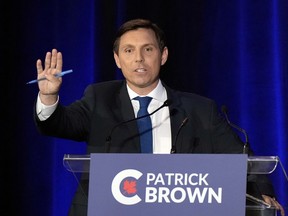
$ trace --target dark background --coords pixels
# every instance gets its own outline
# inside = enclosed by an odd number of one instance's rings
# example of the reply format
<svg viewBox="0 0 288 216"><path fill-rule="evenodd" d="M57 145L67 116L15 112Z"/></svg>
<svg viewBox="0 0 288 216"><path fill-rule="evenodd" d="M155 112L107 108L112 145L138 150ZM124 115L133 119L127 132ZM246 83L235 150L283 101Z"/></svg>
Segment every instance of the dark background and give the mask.
<svg viewBox="0 0 288 216"><path fill-rule="evenodd" d="M236 0L232 1L220 0L189 0L185 1L159 0L120 0L116 1L96 0L54 0L48 1L38 0L0 2L1 36L1 54L0 58L2 127L1 132L2 139L1 144L2 153L1 162L3 169L1 173L2 199L1 215L58 216L66 215L77 183L73 175L64 168L62 162L63 154L85 154L85 144L40 135L35 128L32 117L33 105L38 93L37 84L25 85L27 81L36 78L36 62L38 58L44 59L46 52L56 48L64 54L64 70L73 69L74 73L65 76L59 98L63 104L67 104L81 97L86 86L90 83L122 78L121 74L116 68L113 57L112 46L116 30L123 22L133 18L149 18L161 26L166 33L169 51L168 63L162 69L163 80L172 87L185 91L194 92L215 99L220 107L223 103L228 107L230 120L247 131L251 145L257 155L266 156L279 156L285 168L288 169L287 107L288 67L288 0ZM287 208L287 182L279 166L271 176L274 183L279 201Z"/></svg>

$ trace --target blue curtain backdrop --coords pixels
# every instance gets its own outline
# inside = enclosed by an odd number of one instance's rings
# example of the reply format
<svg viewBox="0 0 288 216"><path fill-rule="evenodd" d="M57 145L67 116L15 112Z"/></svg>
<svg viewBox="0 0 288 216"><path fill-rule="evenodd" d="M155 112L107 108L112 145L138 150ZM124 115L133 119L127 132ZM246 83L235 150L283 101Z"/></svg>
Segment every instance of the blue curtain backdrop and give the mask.
<svg viewBox="0 0 288 216"><path fill-rule="evenodd" d="M246 130L249 136L249 142L257 155L267 156L279 156L286 170L288 169L288 103L287 99L288 83L288 0L236 0L232 1L220 0L194 0L180 1L160 0L156 1L122 0L89 0L83 1L77 0L21 1L1 3L1 50L0 67L1 73L2 152L1 163L4 168L1 173L2 201L1 215L22 215L61 216L66 215L77 183L73 175L64 169L62 164L63 154L85 154L85 144L40 135L35 128L32 117L33 105L38 92L37 85L24 85L27 81L36 78L35 62L39 58L44 59L46 52L56 48L64 54L64 69L74 69L73 75L65 76L60 95L61 103L67 104L81 97L84 89L90 83L122 78L121 72L116 69L112 53L112 46L115 32L121 23L132 18L150 18L158 24L166 31L169 49L169 59L162 71L164 81L173 88L196 93L215 99L220 107L223 103L228 107L230 120ZM288 193L287 182L278 167L275 174L271 175L279 201L287 208L288 204Z"/></svg>

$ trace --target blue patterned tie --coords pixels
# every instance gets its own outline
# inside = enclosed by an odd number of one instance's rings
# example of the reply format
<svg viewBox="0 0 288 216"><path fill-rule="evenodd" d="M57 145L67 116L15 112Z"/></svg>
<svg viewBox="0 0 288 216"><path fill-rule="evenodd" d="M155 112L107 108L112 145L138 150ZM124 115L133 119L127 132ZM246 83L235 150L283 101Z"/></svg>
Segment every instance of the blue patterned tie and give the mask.
<svg viewBox="0 0 288 216"><path fill-rule="evenodd" d="M152 146L152 125L151 121L150 116L148 116L137 120L138 127L139 131L141 148L141 153L153 153ZM147 110L148 106L152 99L151 97L136 97L135 99L139 101L140 105L140 108L137 114L137 117L140 117L149 114Z"/></svg>

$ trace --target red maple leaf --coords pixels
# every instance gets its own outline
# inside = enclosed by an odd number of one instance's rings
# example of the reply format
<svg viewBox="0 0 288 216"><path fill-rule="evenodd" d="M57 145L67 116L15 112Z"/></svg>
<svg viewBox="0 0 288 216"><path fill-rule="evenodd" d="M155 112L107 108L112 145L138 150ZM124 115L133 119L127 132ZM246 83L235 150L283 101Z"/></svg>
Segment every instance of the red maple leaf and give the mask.
<svg viewBox="0 0 288 216"><path fill-rule="evenodd" d="M132 181L126 180L125 179L123 186L124 191L128 194L133 194L137 192L136 185L136 181L130 180Z"/></svg>

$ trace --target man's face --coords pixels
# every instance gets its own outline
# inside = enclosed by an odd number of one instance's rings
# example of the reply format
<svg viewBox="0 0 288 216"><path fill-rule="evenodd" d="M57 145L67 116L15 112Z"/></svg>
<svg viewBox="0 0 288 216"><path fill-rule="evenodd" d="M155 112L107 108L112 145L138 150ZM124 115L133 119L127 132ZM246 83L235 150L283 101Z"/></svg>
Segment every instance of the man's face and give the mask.
<svg viewBox="0 0 288 216"><path fill-rule="evenodd" d="M114 53L114 58L117 65L122 71L123 74L127 81L128 86L137 93L141 95L145 95L152 91L156 87L158 83L160 70L160 66L166 63L168 55L168 50L166 47L161 54L154 32L150 29L140 28L140 29L129 31L122 35L120 39L119 48L119 54Z"/></svg>

